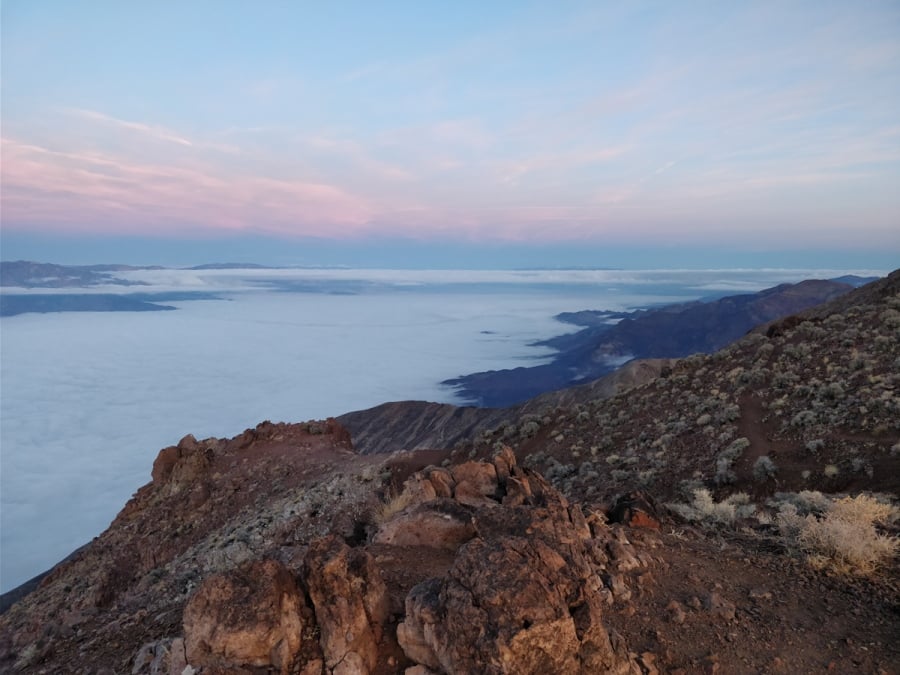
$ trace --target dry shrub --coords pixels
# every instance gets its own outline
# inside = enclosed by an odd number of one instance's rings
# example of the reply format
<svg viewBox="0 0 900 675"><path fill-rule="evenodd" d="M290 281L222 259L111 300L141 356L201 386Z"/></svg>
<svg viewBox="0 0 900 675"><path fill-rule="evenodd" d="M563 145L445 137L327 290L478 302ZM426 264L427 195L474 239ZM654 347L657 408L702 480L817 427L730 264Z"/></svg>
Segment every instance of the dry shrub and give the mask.
<svg viewBox="0 0 900 675"><path fill-rule="evenodd" d="M876 524L889 524L898 518L898 508L866 495L859 495L855 497L845 497L832 502L829 509L819 517L813 514L801 516L793 504L782 504L777 520L780 530L787 540L806 554L810 563L817 568L829 568L841 573L867 575L875 571L900 550L900 540L896 537L880 534L876 528Z"/></svg>
<svg viewBox="0 0 900 675"><path fill-rule="evenodd" d="M749 502L749 496L745 493L739 492L731 495L719 502L715 502L710 492L704 488L693 490L693 501L689 504L667 504L670 509L687 520L700 523L707 526L718 525L733 525L737 519L751 517L755 512L755 506Z"/></svg>
<svg viewBox="0 0 900 675"><path fill-rule="evenodd" d="M414 500L412 492L403 489L399 494L389 495L387 501L380 504L376 508L374 516L377 524L382 524L391 520L394 516L402 511L412 504Z"/></svg>

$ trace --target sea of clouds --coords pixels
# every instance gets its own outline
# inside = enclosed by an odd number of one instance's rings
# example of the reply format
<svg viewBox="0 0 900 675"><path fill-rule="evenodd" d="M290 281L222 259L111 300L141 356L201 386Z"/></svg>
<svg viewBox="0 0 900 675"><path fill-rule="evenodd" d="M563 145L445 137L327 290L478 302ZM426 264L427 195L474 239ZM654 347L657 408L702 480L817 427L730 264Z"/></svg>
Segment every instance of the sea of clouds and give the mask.
<svg viewBox="0 0 900 675"><path fill-rule="evenodd" d="M33 314L2 318L0 350L0 453L0 590L6 591L45 570L102 531L139 486L147 482L158 449L175 443L184 435L229 437L264 420L300 421L331 416L392 400L421 399L457 403L453 392L439 382L470 372L535 364L552 353L529 343L573 330L552 318L558 312L591 309L615 310L760 288L805 278L837 276L847 271L820 270L658 271L632 272L580 270L501 272L362 270L140 270L116 275L148 284L140 288L104 286L102 292L189 290L219 293L223 299L176 302L179 311Z"/></svg>

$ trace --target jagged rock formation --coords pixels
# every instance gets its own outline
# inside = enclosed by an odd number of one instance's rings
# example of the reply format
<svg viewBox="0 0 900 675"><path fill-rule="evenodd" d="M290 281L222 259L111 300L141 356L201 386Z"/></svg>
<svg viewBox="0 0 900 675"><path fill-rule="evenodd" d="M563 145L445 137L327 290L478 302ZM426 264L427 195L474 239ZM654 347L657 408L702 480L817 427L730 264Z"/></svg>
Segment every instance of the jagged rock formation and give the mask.
<svg viewBox="0 0 900 675"><path fill-rule="evenodd" d="M596 523L593 533L579 506L572 506L537 474L519 469L511 451L507 449L490 464L464 463L455 474L454 494L469 495L474 484L486 501L473 514L476 537L461 547L445 577L429 579L413 587L406 599L406 618L398 627L398 639L408 656L438 673L640 673L620 641L611 639L602 622L602 608L607 597L602 581L608 559L603 545L612 539L608 530ZM432 477L427 473L413 479L428 485Z"/></svg>
<svg viewBox="0 0 900 675"><path fill-rule="evenodd" d="M178 531L206 527L205 539L220 537L229 512L246 502L267 521L296 501L267 503L245 483L227 494L239 504L227 505L216 497L227 464L232 487L237 473L291 463L282 443L288 437L312 450L314 439L341 452L348 442L340 426L328 424L264 425L229 442L184 438L180 444L161 451L153 467L153 482L137 493L108 531L79 558L53 572L38 591L3 617L2 663L19 671L53 672L64 663L122 664L108 649L130 650L131 673L240 673L265 672L345 675L394 672L420 666L436 673L640 673L621 639L608 633L602 622L603 607L626 588L615 566L634 559L596 515L589 519L537 474L520 468L508 447L491 462L471 462L413 473L361 539L355 526L342 535L303 536L286 521L268 529L269 536L239 555L218 556L197 537L170 547L154 531L145 531L166 504L181 503ZM109 613L119 617L112 629L106 618L98 621L112 637L80 647L73 629ZM33 621L75 606L68 630L49 634ZM176 602L155 604L160 594L173 594L173 584L159 581L182 570L193 578ZM395 566L411 552L443 563L421 567ZM377 464L363 461L357 480L364 484ZM66 594L80 575L85 575L77 599ZM161 610L156 621L146 622L149 613Z"/></svg>
<svg viewBox="0 0 900 675"><path fill-rule="evenodd" d="M279 562L270 560L252 560L232 571L213 575L205 579L185 607L183 617L185 653L186 661L193 666L211 670L244 666L273 667L284 675L290 672L295 655L305 646L308 662L318 662L321 669L321 653L316 643L307 638L315 621L290 571ZM313 644L303 646L304 636Z"/></svg>

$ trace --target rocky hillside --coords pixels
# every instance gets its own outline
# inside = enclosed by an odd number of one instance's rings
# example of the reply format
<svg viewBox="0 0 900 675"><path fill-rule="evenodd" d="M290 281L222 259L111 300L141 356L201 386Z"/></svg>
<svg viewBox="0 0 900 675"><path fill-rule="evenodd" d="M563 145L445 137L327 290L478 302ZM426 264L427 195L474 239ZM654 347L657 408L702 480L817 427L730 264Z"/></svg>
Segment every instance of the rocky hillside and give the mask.
<svg viewBox="0 0 900 675"><path fill-rule="evenodd" d="M673 358L714 351L737 339L757 325L813 307L850 291L852 285L828 280L809 280L795 284L785 284L756 293L731 296L712 301L672 305L626 314L603 312L582 312L560 318L587 328L571 335L565 335L540 343L558 349L558 353L550 363L537 366L470 374L445 382L457 388L461 396L482 407L507 407L541 394L593 380L613 371L623 362L635 358Z"/></svg>
<svg viewBox="0 0 900 675"><path fill-rule="evenodd" d="M867 489L899 493L900 483L900 271L805 313L766 325L713 355L695 355L681 360L663 376L618 396L545 413L537 430L533 425L496 429L481 447L517 436L519 456L546 470L570 496L604 499L623 490L639 486L667 499L683 497L699 485L723 491L743 490L760 497L780 491L817 490L835 492Z"/></svg>
<svg viewBox="0 0 900 675"><path fill-rule="evenodd" d="M485 433L500 427L527 423L536 413L539 420L544 411L609 397L655 378L675 362L670 359L634 360L612 373L586 384L546 393L510 408L492 409L417 401L406 401L385 403L370 409L344 414L336 419L353 435L355 449L362 454L392 452L397 450L448 449L471 443Z"/></svg>
<svg viewBox="0 0 900 675"><path fill-rule="evenodd" d="M232 439L184 440L158 453L150 482L135 494L107 531L52 571L38 588L0 617L0 671L33 673L263 673L346 674L555 673L896 673L900 657L900 570L897 533L900 450L900 272L802 315L768 324L716 354L684 358L646 382L609 398L552 401L454 449L362 454L354 450L352 435L337 421L260 425Z"/></svg>

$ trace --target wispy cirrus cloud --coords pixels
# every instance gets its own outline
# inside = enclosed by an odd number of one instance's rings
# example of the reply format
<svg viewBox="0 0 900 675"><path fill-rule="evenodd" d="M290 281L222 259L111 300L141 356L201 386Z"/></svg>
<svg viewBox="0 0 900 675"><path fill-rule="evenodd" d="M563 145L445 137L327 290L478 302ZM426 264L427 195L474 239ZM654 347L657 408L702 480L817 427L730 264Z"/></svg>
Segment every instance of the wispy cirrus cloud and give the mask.
<svg viewBox="0 0 900 675"><path fill-rule="evenodd" d="M237 146L206 140L194 139L162 126L120 119L98 111L78 108L66 108L62 111L67 115L87 122L96 126L119 129L126 131L142 139L172 144L186 148L201 150L213 150L229 153L239 153Z"/></svg>
<svg viewBox="0 0 900 675"><path fill-rule="evenodd" d="M184 146L193 147L196 143L163 127L123 120L92 110L70 108L65 111L70 115L95 122L113 126L147 136L157 140L173 143Z"/></svg>

